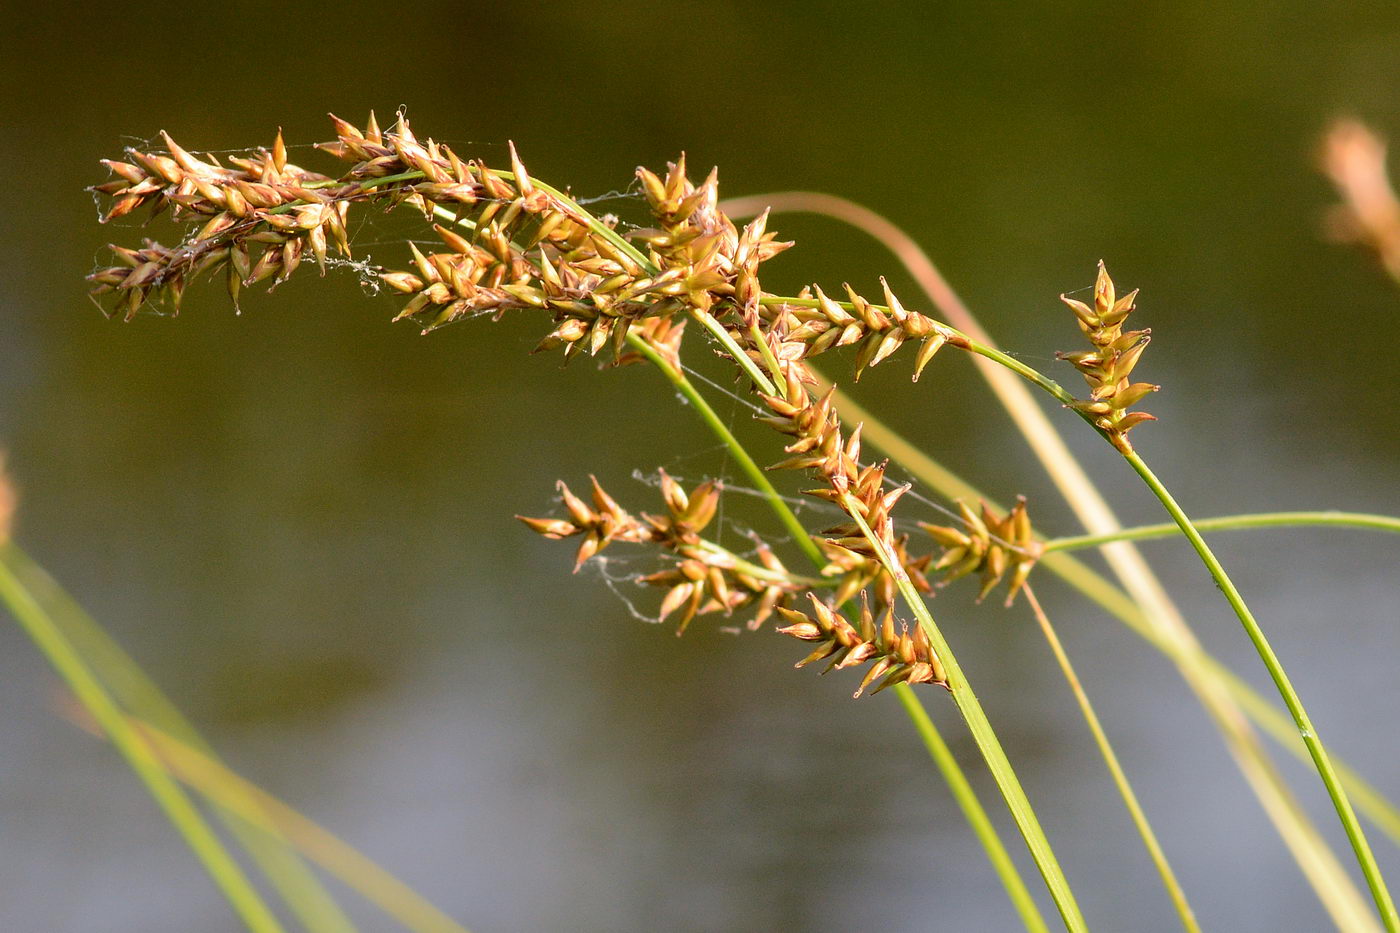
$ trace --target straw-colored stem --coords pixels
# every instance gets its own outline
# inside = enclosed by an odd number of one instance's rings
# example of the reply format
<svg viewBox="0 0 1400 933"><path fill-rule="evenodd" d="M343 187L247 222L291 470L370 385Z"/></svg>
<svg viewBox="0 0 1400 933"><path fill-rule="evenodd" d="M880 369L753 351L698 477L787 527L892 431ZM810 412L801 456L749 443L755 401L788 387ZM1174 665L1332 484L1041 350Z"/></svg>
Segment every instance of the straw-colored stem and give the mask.
<svg viewBox="0 0 1400 933"><path fill-rule="evenodd" d="M1327 510L1323 511L1293 511L1236 515L1194 520L1195 527L1202 533L1275 527L1343 527L1353 529L1400 533L1400 518L1382 515ZM1115 542L1145 540L1173 537L1181 534L1181 528L1174 522L1134 527L1103 534L1068 536L1050 539L1044 543L1046 552L1081 550Z"/></svg>
<svg viewBox="0 0 1400 933"><path fill-rule="evenodd" d="M1239 619L1259 655L1294 721L1336 810L1387 930L1393 933L1400 929L1400 914L1385 883L1363 830L1322 741L1290 679L1264 633L1233 582L1198 530L1163 484L1136 452L1127 452L1125 458L1165 507L1187 538Z"/></svg>
<svg viewBox="0 0 1400 933"><path fill-rule="evenodd" d="M0 596L21 626L87 711L93 716L168 819L184 839L247 928L255 933L281 933L281 924L207 822L165 770L88 667L4 560L0 560Z"/></svg>
<svg viewBox="0 0 1400 933"><path fill-rule="evenodd" d="M1087 930L1082 914L1034 810L1009 761L971 685L923 599L913 585L901 561L872 530L861 513L862 505L846 492L841 499L841 505L874 549L886 572L892 576L903 599L928 638L934 654L945 667L948 689L960 711L1049 889L1067 929L1072 932Z"/></svg>
<svg viewBox="0 0 1400 933"><path fill-rule="evenodd" d="M1111 744L1106 732L1084 689L1060 640L1031 586L1027 584L1023 589L1027 602L1072 692L1114 783L1172 901L1185 930L1199 933L1200 928L1184 892Z"/></svg>

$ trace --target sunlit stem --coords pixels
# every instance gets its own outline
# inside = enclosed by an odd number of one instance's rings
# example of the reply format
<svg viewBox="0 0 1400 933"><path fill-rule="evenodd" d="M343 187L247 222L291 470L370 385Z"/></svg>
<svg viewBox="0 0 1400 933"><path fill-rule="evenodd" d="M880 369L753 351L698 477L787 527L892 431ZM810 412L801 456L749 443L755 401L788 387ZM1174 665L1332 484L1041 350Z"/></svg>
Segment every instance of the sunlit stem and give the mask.
<svg viewBox="0 0 1400 933"><path fill-rule="evenodd" d="M1202 533L1277 527L1337 527L1395 533L1400 533L1400 518L1383 515L1330 511L1298 511L1246 514L1194 520L1195 527ZM1045 552L1082 550L1120 541L1146 540L1173 537L1182 534L1180 527L1173 522L1127 528L1113 533L1058 537L1045 542Z"/></svg>
<svg viewBox="0 0 1400 933"><path fill-rule="evenodd" d="M946 668L948 688L989 768L1069 931L1085 931L1087 927L1068 883L1033 808L982 707L951 649L899 559L870 527L862 513L862 505L847 492L839 502L874 549L886 572L892 576L902 597L926 635L935 655Z"/></svg>

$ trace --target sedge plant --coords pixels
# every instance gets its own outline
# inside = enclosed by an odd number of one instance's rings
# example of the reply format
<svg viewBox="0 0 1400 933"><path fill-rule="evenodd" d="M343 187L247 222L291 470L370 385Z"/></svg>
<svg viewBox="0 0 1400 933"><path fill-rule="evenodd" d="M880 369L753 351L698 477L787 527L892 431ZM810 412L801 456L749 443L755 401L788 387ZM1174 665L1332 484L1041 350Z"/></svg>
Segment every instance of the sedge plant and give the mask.
<svg viewBox="0 0 1400 933"><path fill-rule="evenodd" d="M372 117L363 129L335 117L336 140L320 147L349 166L332 176L290 163L280 132L273 146L222 162L187 151L165 136L165 152L129 149L126 158L105 162L113 177L94 189L110 199L108 221L144 207L184 225L176 245L113 246L116 263L91 274L94 295L123 320L147 311L178 313L187 286L201 275L220 275L235 303L246 286L284 280L311 259L324 271L332 253L350 254L351 211L374 205L420 212L444 245L429 254L408 242L409 269L358 268L407 299L394 319L412 321L425 333L472 318L536 313L550 320L537 351L599 356L619 365L648 362L685 395L772 508L781 528L814 566L811 574L792 573L773 545L756 539L752 554L739 555L704 537L724 490L718 481L687 489L661 474L662 511L634 513L593 480L586 500L560 482L563 515L522 520L546 537L576 539L575 569L614 544L651 548L666 566L640 581L663 589L658 611L682 632L700 616L738 614L754 629L777 617L779 632L810 644L801 665L825 660L828 670L861 669L856 695L894 688L961 804L1028 929L1044 929L1043 919L922 706L946 698L962 717L1068 930L1088 929L1071 885L981 702L927 601L935 571L950 579L977 572L985 595L1004 581L1011 600L1051 549L1032 528L1024 502L1004 514L963 506L956 526L929 526L931 551L896 522L896 508L911 487L887 479L888 462L863 455L862 424L849 424L837 393L813 368L813 358L848 347L853 377L905 350L915 380L945 347L992 362L1067 407L1122 456L1162 505L1215 579L1274 682L1339 816L1383 927L1400 930L1395 907L1340 775L1277 656L1238 590L1193 523L1134 448L1128 433L1153 418L1136 406L1158 387L1131 378L1149 342L1148 331L1127 329L1137 293L1121 295L1101 263L1091 303L1063 297L1089 347L1061 355L1085 377L1089 391L1078 399L1048 376L962 329L904 305L886 284L876 302L847 285L837 292L815 285L791 296L765 291L760 268L790 246L769 230L767 211L742 228L720 208L716 173L696 184L681 157L661 175L642 168L636 174L650 214L645 226L624 231L615 219L594 215L559 188L532 177L512 146L509 169L493 168L414 133L404 118L382 131ZM698 337L732 363L759 421L783 437L782 454L754 453L738 441L686 376L681 351ZM772 470L794 471L836 515L824 528L805 526L768 477ZM1195 929L1191 910L1124 779L1117 781L1186 928ZM1077 694L1116 778L1123 776L1081 691ZM1366 929L1375 921L1354 910L1332 914L1342 928ZM1047 619L1041 626L1061 655Z"/></svg>

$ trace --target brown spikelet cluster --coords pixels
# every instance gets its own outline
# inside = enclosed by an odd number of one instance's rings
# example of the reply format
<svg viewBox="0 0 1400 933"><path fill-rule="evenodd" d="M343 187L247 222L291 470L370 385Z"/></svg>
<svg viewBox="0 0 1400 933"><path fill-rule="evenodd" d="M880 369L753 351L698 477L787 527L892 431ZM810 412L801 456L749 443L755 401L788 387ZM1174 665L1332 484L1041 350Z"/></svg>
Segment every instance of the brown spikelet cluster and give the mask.
<svg viewBox="0 0 1400 933"><path fill-rule="evenodd" d="M780 607L779 612L790 623L777 631L817 645L814 651L795 665L799 668L816 661L830 659L824 673L869 662L870 666L853 696L859 698L869 685L879 681L872 694L899 683L935 683L947 685L946 671L932 650L922 627L900 624L897 632L893 609L887 607L877 624L867 600L862 599L858 622L854 624L814 594L810 594L814 615Z"/></svg>
<svg viewBox="0 0 1400 933"><path fill-rule="evenodd" d="M1134 309L1137 289L1119 298L1104 265L1100 261L1092 306L1062 294L1061 299L1074 313L1081 329L1092 345L1091 350L1057 353L1059 358L1070 362L1082 373L1091 390L1089 398L1070 406L1088 417L1121 452L1130 453L1133 447L1126 434L1139 424L1156 419L1152 414L1128 409L1160 386L1144 382L1132 383L1129 377L1150 340L1150 330L1124 331L1123 324Z"/></svg>
<svg viewBox="0 0 1400 933"><path fill-rule="evenodd" d="M177 314L186 284L202 273L224 270L227 287L236 304L241 287L272 277L275 285L293 274L307 248L324 267L329 243L348 255L348 239L345 226L348 193L327 177L289 163L280 131L272 147L222 164L215 157L197 158L162 133L168 155L128 149L128 160L103 160L114 177L91 190L114 199L102 220L106 223L149 205L151 218L169 212L173 219L199 225L178 245L170 248L148 238L140 249L111 246L118 264L90 274L93 295L113 295L113 310L128 320L151 301L168 301Z"/></svg>
<svg viewBox="0 0 1400 933"><path fill-rule="evenodd" d="M801 367L786 363L782 396L759 395L773 414L758 419L794 440L784 448L788 456L770 468L806 470L825 481L823 486L805 491L809 495L836 504L846 511L855 510L903 565L912 583L921 592L932 591L924 574L932 555L910 556L907 535L895 535L890 511L910 487L906 485L886 489L883 464L860 465L860 427L844 438L834 404L835 388L814 399L800 378ZM877 606L881 611L896 602L896 582L872 543L854 522L845 522L823 530L816 540L829 562L822 574L839 578L835 599L838 605L871 587Z"/></svg>
<svg viewBox="0 0 1400 933"><path fill-rule="evenodd" d="M704 482L688 493L664 471L659 471L661 491L668 511L663 515L642 514L638 519L627 512L592 478L592 508L560 482L559 488L569 519L516 517L538 533L556 539L583 535L576 557L575 570L613 541L654 544L675 557L672 567L640 578L639 582L667 589L658 613L662 620L679 611L679 636L696 616L717 612L731 615L736 609L754 609L747 628L758 629L776 608L786 605L802 587L764 543L757 542L756 565L700 537L716 513L722 488L715 482Z"/></svg>
<svg viewBox="0 0 1400 933"><path fill-rule="evenodd" d="M843 302L830 298L817 284L802 290L794 301L771 302L763 308L762 315L765 333L773 344L773 355L779 359L796 361L840 347L856 346L852 377L858 381L865 368L880 364L906 343L919 345L915 354L913 380L917 379L939 349L948 344L966 347L966 337L920 313L906 310L881 277L885 305L877 305L858 293L848 284L843 286L849 300Z"/></svg>
<svg viewBox="0 0 1400 933"><path fill-rule="evenodd" d="M280 136L272 150L230 160L234 168L194 157L165 136L169 155L131 150L128 161L107 161L114 179L93 189L114 199L107 221L151 202L157 215L171 206L175 220L200 219L203 224L173 248L150 240L139 250L113 246L119 264L91 274L94 295L113 294L115 308L128 319L150 303L170 300L176 311L187 283L202 272L225 270L230 293L271 276L279 283L291 274L308 247L324 265L329 243L348 256L347 214L352 204L377 202L391 208L405 204L432 218L446 249L426 255L412 245L413 270L379 272L381 281L410 299L396 319L419 319L425 332L476 314L535 308L552 310L557 324L539 348L596 353L610 344L619 355L630 328L685 311L707 311L719 304L732 305L741 278L752 302L757 299L757 266L786 247L758 221L741 231L718 208L715 176L697 188L686 178L683 158L663 178L638 170L658 225L633 235L649 252L642 258L599 220L582 212L571 199L533 180L512 146L510 171L493 170L479 160L463 161L449 146L418 138L403 117L385 132L371 118L365 131L333 116L338 140L319 147L353 165L336 180L289 164Z"/></svg>
<svg viewBox="0 0 1400 933"><path fill-rule="evenodd" d="M831 587L834 606L859 596L866 607L854 626L821 604L815 620L787 627L788 634L824 642L840 666L875 660L868 683L943 682L942 668L922 632L892 632L900 577L925 594L933 555L911 554L907 535L896 534L891 511L908 487L886 485L884 463L861 463L860 426L845 432L835 410L833 390L814 398L817 379L805 361L833 349L852 347L854 376L912 345L915 381L943 345L971 348L967 336L919 312L907 310L883 281L883 304L870 301L848 285L841 301L814 285L791 297L769 294L760 285L761 265L790 246L768 230L766 213L741 229L720 210L716 172L697 185L688 178L683 156L663 174L637 169L651 223L624 235L614 220L594 217L565 193L532 177L511 145L509 170L460 158L450 147L416 135L402 116L385 131L371 117L363 130L333 116L337 140L318 147L350 165L336 178L291 165L280 135L272 148L225 161L196 157L165 137L166 153L130 151L128 160L106 162L114 178L94 189L114 200L106 219L125 216L145 204L188 225L178 246L113 247L119 264L92 274L95 294L110 296L125 319L154 302L178 304L188 282L202 272L223 271L231 293L269 277L276 284L291 275L308 249L324 269L331 248L348 256L351 207L407 205L431 222L444 247L425 253L410 243L412 266L406 270L371 270L379 281L408 300L395 319L412 319L426 332L469 317L535 310L553 318L538 350L610 352L619 365L657 355L677 369L687 321L696 320L745 368L769 413L760 419L789 438L785 457L770 468L803 470L820 482L808 494L835 504L847 519L813 536L826 560L822 582L795 577L760 543L754 561L742 559L700 535L715 514L720 488L708 482L688 493L662 472L663 515L629 514L594 481L590 504L559 484L568 518L521 519L550 538L581 538L574 569L616 541L655 546L668 556L670 566L641 580L665 589L660 615L679 617L681 631L699 614L753 609L752 628L811 586ZM1147 332L1120 333L1133 296L1117 301L1103 272L1094 309L1071 301L1096 350L1071 356L1095 389L1084 409L1118 439L1144 415L1123 412L1143 389L1125 382ZM1033 561L1023 505L1002 520L969 514L966 532L949 530L939 570L984 573L984 590L1009 572L1013 595Z"/></svg>
<svg viewBox="0 0 1400 933"><path fill-rule="evenodd" d="M921 526L944 550L932 569L944 572L943 582L947 583L973 573L981 573L982 584L978 597L979 603L1008 575L1006 605L1010 607L1045 548L1036 538L1029 519L1024 497L1018 497L1017 504L1000 519L984 501L976 512L963 501L957 503L961 526L945 526L919 522Z"/></svg>
<svg viewBox="0 0 1400 933"><path fill-rule="evenodd" d="M688 179L683 156L662 177L642 167L637 172L654 224L628 235L644 252L629 248L619 234L560 192L533 180L512 146L510 170L492 169L480 160L463 160L448 145L418 138L404 117L382 131L372 115L363 130L333 115L337 139L318 147L351 165L336 178L289 163L280 132L272 147L220 162L213 154L199 158L163 134L166 152L128 151L126 159L104 161L114 177L92 190L112 199L104 220L125 217L144 205L187 225L180 243L170 247L148 238L140 248L112 246L117 263L92 273L93 295L110 297L112 309L127 320L146 307L179 309L186 286L201 273L222 273L235 302L243 288L271 278L274 286L294 273L308 249L324 271L330 249L348 257L352 205L411 206L430 219L445 248L426 254L410 243L412 269L376 271L383 284L409 298L395 319L414 319L427 331L468 317L534 308L552 311L556 324L538 348L595 354L609 345L621 363L637 359L622 346L634 328L650 331L674 356L684 321L676 312L715 316L741 350L779 379L778 360L793 363L838 347L855 346L855 374L883 361L906 343L916 343L915 379L943 344L967 345L961 334L917 312L906 310L886 285L881 306L846 286L848 301L837 301L815 286L788 300L763 293L758 274L760 265L791 245L767 230L766 214L741 229L719 210L716 173L697 186Z"/></svg>

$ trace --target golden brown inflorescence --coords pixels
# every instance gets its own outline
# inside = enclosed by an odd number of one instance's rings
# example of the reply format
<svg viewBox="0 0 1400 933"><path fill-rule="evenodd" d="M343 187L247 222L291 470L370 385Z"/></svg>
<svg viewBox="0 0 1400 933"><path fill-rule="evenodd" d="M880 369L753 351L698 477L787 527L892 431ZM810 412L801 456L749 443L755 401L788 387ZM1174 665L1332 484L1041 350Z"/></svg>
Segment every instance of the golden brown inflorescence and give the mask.
<svg viewBox="0 0 1400 933"><path fill-rule="evenodd" d="M114 177L94 190L113 199L108 221L145 206L189 224L182 242L170 248L148 239L140 250L113 246L119 264L93 273L94 295L112 296L114 309L127 319L154 303L169 302L176 311L188 281L203 272L222 272L235 301L241 288L271 278L274 285L290 276L308 251L325 267L329 249L349 255L348 227L352 205L410 206L431 221L445 248L425 254L411 244L412 270L374 270L380 282L409 298L396 319L414 319L425 332L475 315L539 309L552 314L553 326L537 349L561 349L566 357L610 349L617 364L644 359L638 345L678 368L686 321L699 320L744 364L768 413L761 420L790 438L785 458L770 468L804 470L819 483L807 493L838 506L847 519L813 536L827 562L822 571L837 606L859 595L865 608L854 626L819 601L816 617L804 623L789 609L794 596L821 582L794 577L762 543L747 561L700 536L715 514L720 488L708 482L688 493L662 472L666 515L630 515L594 481L591 505L559 484L568 518L521 519L551 538L582 537L574 569L615 541L660 547L672 565L641 580L666 589L660 615L679 614L681 631L699 614L753 609L752 629L778 609L789 613L788 634L824 643L841 667L872 659L883 684L942 682L942 668L921 632L893 634L898 577L927 594L933 554L913 555L890 513L908 486L887 486L884 463L861 463L860 426L844 431L830 391L813 397L818 380L805 361L837 347L853 346L855 376L911 344L915 379L942 346L971 347L964 334L902 305L882 279L884 304L869 301L849 286L840 302L815 285L788 299L762 291L760 266L790 245L768 231L766 213L741 229L720 210L716 173L697 186L687 176L683 156L661 176L641 167L637 174L653 223L627 234L530 175L512 145L509 171L460 158L449 146L417 138L404 118L382 132L371 116L364 131L334 116L337 140L319 147L351 165L336 178L289 163L280 132L273 146L227 162L197 157L165 137L167 153L131 151L127 160L106 162ZM1094 309L1070 301L1097 350L1074 358L1096 390L1086 408L1119 439L1143 415L1122 413L1137 389L1125 377L1146 339L1146 332L1118 333L1133 296L1117 302L1103 273ZM938 566L954 576L981 570L985 591L1009 570L1013 595L1035 560L1023 505L1002 520L966 512L966 528L934 532L946 550Z"/></svg>
<svg viewBox="0 0 1400 933"><path fill-rule="evenodd" d="M900 624L897 631L892 607L885 609L878 624L867 600L862 598L858 621L854 625L824 601L812 594L813 615L789 609L778 609L789 625L778 631L817 645L814 651L795 665L800 668L815 661L829 659L825 672L871 663L853 697L859 698L870 684L879 681L872 694L899 683L933 683L947 685L946 671L932 649L922 628L916 625L911 631L907 625Z"/></svg>
<svg viewBox="0 0 1400 933"><path fill-rule="evenodd" d="M1086 415L1123 454L1133 451L1126 434L1139 424L1156 419L1153 415L1141 411L1129 412L1130 407L1160 387L1149 383L1131 383L1129 377L1150 341L1150 330L1124 331L1123 324L1134 309L1137 289L1119 298L1104 265L1100 261L1092 306L1062 294L1061 299L1075 314L1078 324L1093 346L1091 350L1057 353L1058 358L1071 362L1081 373L1092 390L1089 397L1070 406Z"/></svg>
<svg viewBox="0 0 1400 933"><path fill-rule="evenodd" d="M981 573L982 585L977 600L983 600L1008 574L1006 605L1010 606L1044 551L1044 544L1036 538L1030 522L1024 497L1019 497L1016 505L1001 518L983 501L980 506L980 514L964 502L956 502L962 523L956 527L919 522L921 526L944 550L932 569L944 572L943 584L973 573Z"/></svg>
<svg viewBox="0 0 1400 933"><path fill-rule="evenodd" d="M662 621L679 610L679 636L696 616L720 611L727 616L740 609L754 610L747 624L750 630L760 627L776 608L786 605L803 587L763 542L756 542L756 564L700 537L717 512L721 487L715 482L704 482L688 493L663 470L659 472L661 492L668 511L663 515L642 514L638 519L626 511L592 478L592 507L559 482L559 488L569 519L517 517L534 531L554 539L583 536L575 561L575 571L613 541L653 544L673 558L670 568L638 578L640 583L667 588L658 613Z"/></svg>

